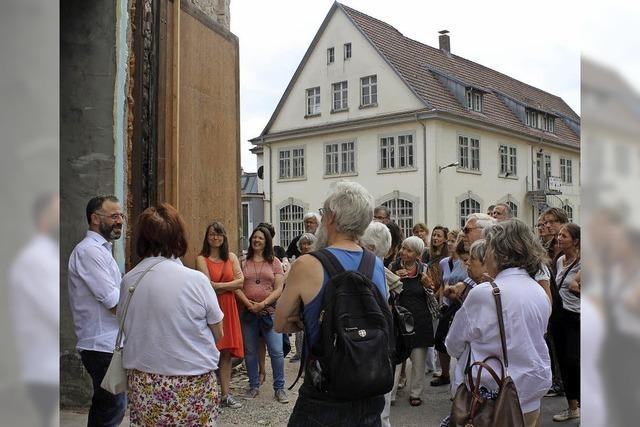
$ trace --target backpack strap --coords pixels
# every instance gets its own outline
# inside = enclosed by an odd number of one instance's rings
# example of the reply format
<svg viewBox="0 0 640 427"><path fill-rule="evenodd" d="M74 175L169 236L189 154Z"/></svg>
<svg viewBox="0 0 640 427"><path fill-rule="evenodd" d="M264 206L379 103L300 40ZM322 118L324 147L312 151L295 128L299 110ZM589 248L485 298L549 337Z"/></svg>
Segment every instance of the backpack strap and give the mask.
<svg viewBox="0 0 640 427"><path fill-rule="evenodd" d="M358 269L358 271L366 277L370 279L372 278L375 266L376 257L372 252L368 250L363 248L363 255L360 263Z"/></svg>
<svg viewBox="0 0 640 427"><path fill-rule="evenodd" d="M329 277L333 277L336 275L345 271L341 264L334 254L333 254L327 248L317 251L310 252L309 255L314 256L322 265L329 275Z"/></svg>

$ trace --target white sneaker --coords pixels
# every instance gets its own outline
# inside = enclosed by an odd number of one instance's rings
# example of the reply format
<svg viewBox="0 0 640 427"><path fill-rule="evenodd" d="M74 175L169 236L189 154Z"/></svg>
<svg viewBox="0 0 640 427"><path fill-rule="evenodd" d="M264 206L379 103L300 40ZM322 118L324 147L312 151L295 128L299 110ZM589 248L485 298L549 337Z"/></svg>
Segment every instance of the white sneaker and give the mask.
<svg viewBox="0 0 640 427"><path fill-rule="evenodd" d="M566 409L560 413L553 416L553 421L560 422L568 421L569 420L573 419L580 418L580 408L578 408L574 410L568 408Z"/></svg>

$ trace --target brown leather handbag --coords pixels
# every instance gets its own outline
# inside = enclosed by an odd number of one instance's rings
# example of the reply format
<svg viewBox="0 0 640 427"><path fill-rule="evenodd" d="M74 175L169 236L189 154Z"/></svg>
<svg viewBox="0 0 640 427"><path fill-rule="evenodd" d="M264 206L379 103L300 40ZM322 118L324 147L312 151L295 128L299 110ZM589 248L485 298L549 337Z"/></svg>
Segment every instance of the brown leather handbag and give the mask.
<svg viewBox="0 0 640 427"><path fill-rule="evenodd" d="M524 427L525 423L516 388L514 382L508 375L508 358L500 292L499 287L491 281L496 307L501 340L504 364L498 356L490 356L481 361L470 364L471 352L470 348L465 371L469 383L470 391L464 382L458 387L454 397L449 425L459 427ZM481 395L480 389L481 385L481 375L483 370L487 371L499 387L498 397L494 400L488 399ZM487 362L492 359L497 360L501 368L500 377ZM472 370L477 367L476 381L474 381Z"/></svg>

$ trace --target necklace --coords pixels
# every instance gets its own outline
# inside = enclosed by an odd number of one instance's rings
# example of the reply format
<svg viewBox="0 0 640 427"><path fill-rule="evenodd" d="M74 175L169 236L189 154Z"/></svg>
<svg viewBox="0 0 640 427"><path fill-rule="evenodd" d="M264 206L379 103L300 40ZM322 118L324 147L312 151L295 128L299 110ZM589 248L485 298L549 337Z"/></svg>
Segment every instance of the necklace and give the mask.
<svg viewBox="0 0 640 427"><path fill-rule="evenodd" d="M257 284L261 284L260 275L264 266L264 260L260 262L261 266L259 272L256 268L256 261L253 261L254 270L255 276L255 283Z"/></svg>

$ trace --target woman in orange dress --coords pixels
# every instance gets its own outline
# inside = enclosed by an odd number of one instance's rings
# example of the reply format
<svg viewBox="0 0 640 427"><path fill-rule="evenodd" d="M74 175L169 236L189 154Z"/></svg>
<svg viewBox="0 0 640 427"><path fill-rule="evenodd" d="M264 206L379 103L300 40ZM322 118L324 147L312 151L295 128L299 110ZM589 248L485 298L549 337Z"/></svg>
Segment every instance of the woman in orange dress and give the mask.
<svg viewBox="0 0 640 427"><path fill-rule="evenodd" d="M229 251L228 239L222 223L214 222L206 228L201 254L196 257L196 267L208 277L217 296L219 305L224 314L223 325L224 337L215 343L220 352L219 371L221 393L220 406L235 409L241 408L242 404L229 394L229 386L231 374L231 357L244 358L244 352L241 327L234 291L243 287L244 278L238 258L234 253Z"/></svg>

